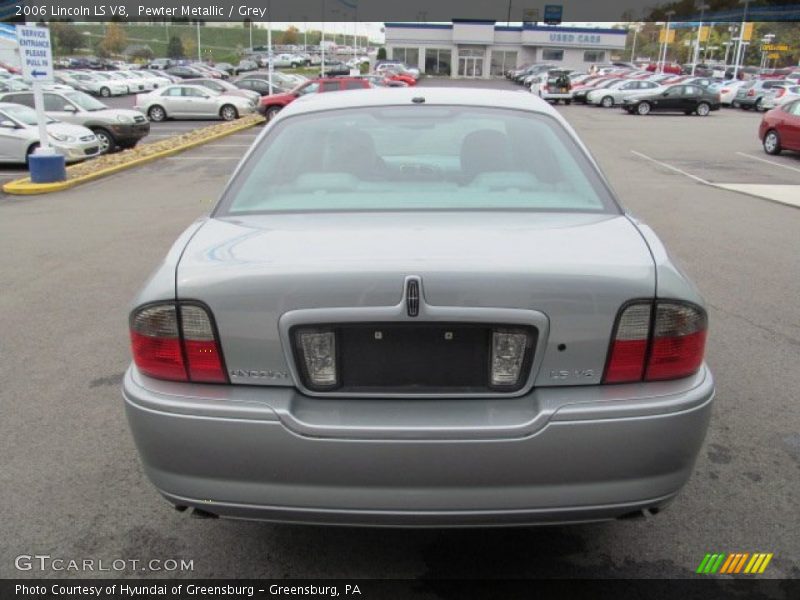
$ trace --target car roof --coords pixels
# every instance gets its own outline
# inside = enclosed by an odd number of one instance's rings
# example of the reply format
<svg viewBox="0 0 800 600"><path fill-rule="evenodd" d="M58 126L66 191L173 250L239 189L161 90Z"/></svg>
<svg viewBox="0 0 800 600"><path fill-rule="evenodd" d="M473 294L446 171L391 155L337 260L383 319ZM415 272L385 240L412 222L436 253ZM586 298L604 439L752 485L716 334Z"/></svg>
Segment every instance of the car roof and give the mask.
<svg viewBox="0 0 800 600"><path fill-rule="evenodd" d="M292 102L283 112L294 114L347 108L393 106L409 106L419 102L418 98L423 98L426 105L443 106L449 105L504 108L530 111L555 116L558 120L562 121L556 110L548 103L532 94L522 91L501 91L489 89L451 87L445 88L410 88L403 88L356 90L333 93L316 94L302 98L303 102Z"/></svg>

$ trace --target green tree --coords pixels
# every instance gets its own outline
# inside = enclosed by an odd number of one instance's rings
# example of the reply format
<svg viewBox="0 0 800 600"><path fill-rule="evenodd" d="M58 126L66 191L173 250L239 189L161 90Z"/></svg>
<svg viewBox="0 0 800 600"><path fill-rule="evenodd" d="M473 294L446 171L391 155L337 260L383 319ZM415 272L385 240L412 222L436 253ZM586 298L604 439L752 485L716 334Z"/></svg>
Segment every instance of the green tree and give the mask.
<svg viewBox="0 0 800 600"><path fill-rule="evenodd" d="M386 48L384 47L380 47L377 52L377 60L386 60L387 55Z"/></svg>
<svg viewBox="0 0 800 600"><path fill-rule="evenodd" d="M167 57L173 59L180 59L185 58L185 52L183 44L180 37L172 35L169 40L166 51Z"/></svg>
<svg viewBox="0 0 800 600"><path fill-rule="evenodd" d="M298 43L299 35L299 29L294 26L289 26L283 33L281 37L281 44L286 45L295 45Z"/></svg>
<svg viewBox="0 0 800 600"><path fill-rule="evenodd" d="M82 36L72 23L64 22L54 22L50 24L51 32L55 39L55 43L57 51L62 54L71 54L83 46L84 40Z"/></svg>
<svg viewBox="0 0 800 600"><path fill-rule="evenodd" d="M122 26L117 23L112 22L107 25L105 35L100 45L106 55L121 54L127 46L128 43L127 36Z"/></svg>

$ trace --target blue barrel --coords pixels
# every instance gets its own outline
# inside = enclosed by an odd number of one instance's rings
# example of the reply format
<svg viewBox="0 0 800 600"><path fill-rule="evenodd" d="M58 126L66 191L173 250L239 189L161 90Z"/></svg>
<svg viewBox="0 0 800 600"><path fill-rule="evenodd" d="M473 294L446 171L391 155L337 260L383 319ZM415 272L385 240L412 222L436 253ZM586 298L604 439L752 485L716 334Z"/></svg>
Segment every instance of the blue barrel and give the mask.
<svg viewBox="0 0 800 600"><path fill-rule="evenodd" d="M34 154L29 154L28 161L31 181L34 183L50 183L66 181L66 169L64 156L59 154Z"/></svg>

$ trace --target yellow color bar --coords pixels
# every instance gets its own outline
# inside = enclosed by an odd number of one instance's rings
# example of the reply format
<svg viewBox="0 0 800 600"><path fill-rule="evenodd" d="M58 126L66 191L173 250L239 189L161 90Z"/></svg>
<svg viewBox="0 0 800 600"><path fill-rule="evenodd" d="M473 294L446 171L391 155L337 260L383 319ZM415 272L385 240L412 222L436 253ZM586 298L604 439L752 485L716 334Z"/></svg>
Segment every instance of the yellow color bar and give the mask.
<svg viewBox="0 0 800 600"><path fill-rule="evenodd" d="M754 24L752 23L746 23L743 30L742 35L742 39L746 41L751 40L753 32Z"/></svg>
<svg viewBox="0 0 800 600"><path fill-rule="evenodd" d="M773 556L773 553L768 553L763 561L760 566L759 573L763 573L765 570L770 561Z"/></svg>
<svg viewBox="0 0 800 600"><path fill-rule="evenodd" d="M758 567L759 564L765 555L758 553L753 554L751 559L747 565L744 571L745 575L755 571Z"/></svg>

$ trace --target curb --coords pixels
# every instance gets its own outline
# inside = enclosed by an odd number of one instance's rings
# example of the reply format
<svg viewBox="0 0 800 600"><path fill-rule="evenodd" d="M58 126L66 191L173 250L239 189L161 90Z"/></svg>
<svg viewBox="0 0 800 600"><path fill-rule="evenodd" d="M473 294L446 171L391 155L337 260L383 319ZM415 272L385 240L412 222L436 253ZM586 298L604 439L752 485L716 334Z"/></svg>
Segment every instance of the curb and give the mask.
<svg viewBox="0 0 800 600"><path fill-rule="evenodd" d="M133 158L127 162L104 168L94 172L61 182L36 184L31 182L29 177L11 181L3 185L3 192L14 195L34 195L62 191L93 180L113 174L117 172L148 163L158 159L184 151L253 127L266 122L262 120L253 120L189 142L139 158Z"/></svg>

